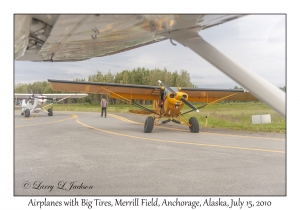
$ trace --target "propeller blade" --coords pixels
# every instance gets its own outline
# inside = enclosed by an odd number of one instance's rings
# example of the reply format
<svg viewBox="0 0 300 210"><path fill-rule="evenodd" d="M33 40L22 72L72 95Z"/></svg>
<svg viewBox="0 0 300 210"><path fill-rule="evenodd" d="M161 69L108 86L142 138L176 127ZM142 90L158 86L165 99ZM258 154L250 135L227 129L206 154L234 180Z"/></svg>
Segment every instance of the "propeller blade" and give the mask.
<svg viewBox="0 0 300 210"><path fill-rule="evenodd" d="M176 92L172 89L166 84L163 82L159 80L158 81L158 82L171 92L175 94L176 96Z"/></svg>
<svg viewBox="0 0 300 210"><path fill-rule="evenodd" d="M188 101L182 97L181 99L184 103L197 112L199 112L199 110L193 105Z"/></svg>

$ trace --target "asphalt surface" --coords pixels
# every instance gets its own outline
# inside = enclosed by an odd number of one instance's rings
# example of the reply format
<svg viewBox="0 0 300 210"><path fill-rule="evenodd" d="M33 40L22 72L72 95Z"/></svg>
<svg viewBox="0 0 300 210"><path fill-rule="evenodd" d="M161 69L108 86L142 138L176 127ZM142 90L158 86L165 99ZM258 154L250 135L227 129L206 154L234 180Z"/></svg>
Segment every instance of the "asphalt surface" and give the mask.
<svg viewBox="0 0 300 210"><path fill-rule="evenodd" d="M50 117L43 113L26 118L20 115L20 111L15 111L14 153L14 195L41 195L45 196L58 195L79 195L112 196L124 195L129 196L166 196L170 195L185 196L204 196L279 195L286 195L286 141L284 136L273 138L261 136L233 135L229 134L201 132L197 134L191 133L187 127L183 126L176 127L167 124L162 127L154 127L153 133L143 133L143 123L138 122L135 115L130 115L110 114L105 118L101 118L99 113L75 112L54 112L54 116Z"/></svg>

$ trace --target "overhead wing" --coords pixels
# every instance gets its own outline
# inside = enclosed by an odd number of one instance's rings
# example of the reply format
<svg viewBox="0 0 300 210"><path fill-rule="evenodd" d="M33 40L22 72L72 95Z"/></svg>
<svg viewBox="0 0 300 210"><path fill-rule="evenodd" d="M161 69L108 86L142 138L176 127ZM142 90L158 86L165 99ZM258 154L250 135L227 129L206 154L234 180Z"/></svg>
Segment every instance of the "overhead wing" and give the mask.
<svg viewBox="0 0 300 210"><path fill-rule="evenodd" d="M242 89L214 89L194 88L181 88L181 91L187 93L189 102L202 102L209 103L215 101L219 99L225 100L236 101L257 101L259 100L255 97L249 92L247 92ZM231 96L227 98L226 99L227 96Z"/></svg>
<svg viewBox="0 0 300 210"><path fill-rule="evenodd" d="M89 59L95 57L106 56L168 39L167 35L174 31L185 29L194 28L201 30L244 16L235 14L233 15L178 15L174 14L162 15L87 15L53 15L45 14L43 15L15 15L15 59L19 60L40 61L75 61ZM180 24L185 20L189 20L196 17L196 21L191 24Z"/></svg>
<svg viewBox="0 0 300 210"><path fill-rule="evenodd" d="M161 86L155 86L124 84L107 83L93 82L70 81L64 80L59 80L47 79L53 91L79 92L83 93L106 94L110 95L111 98L121 98L123 97L127 99L155 100L158 100L161 92Z"/></svg>

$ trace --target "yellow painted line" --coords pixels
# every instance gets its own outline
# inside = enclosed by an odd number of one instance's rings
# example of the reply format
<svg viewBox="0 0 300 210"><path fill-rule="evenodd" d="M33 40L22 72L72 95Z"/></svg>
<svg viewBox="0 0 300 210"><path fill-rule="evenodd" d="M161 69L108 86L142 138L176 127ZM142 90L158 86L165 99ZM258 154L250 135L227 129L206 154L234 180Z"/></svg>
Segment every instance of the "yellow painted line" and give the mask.
<svg viewBox="0 0 300 210"><path fill-rule="evenodd" d="M133 121L128 119L117 115L111 114L108 115L111 116L112 116L123 121L132 123L137 124L144 124L139 122Z"/></svg>
<svg viewBox="0 0 300 210"><path fill-rule="evenodd" d="M231 146L218 145L210 144L204 144L189 142L184 142L169 140L162 140L158 139L150 138L135 136L119 133L114 132L94 127L83 123L78 120L76 120L76 122L86 127L103 132L115 135L121 136L138 139L152 141L167 143L182 144L199 146L214 147L220 148L235 149L243 150L256 151L266 152L279 153L285 154L285 151L275 150L271 150L256 148L250 148Z"/></svg>
<svg viewBox="0 0 300 210"><path fill-rule="evenodd" d="M109 115L114 117L123 121L132 123L137 124L142 124L143 126L143 123L134 121L128 119L117 115L109 114ZM188 130L173 128L166 127L162 127L154 125L154 126L165 129L173 130L177 130L186 132L190 132Z"/></svg>
<svg viewBox="0 0 300 210"><path fill-rule="evenodd" d="M74 115L70 118L60 120L48 122L43 123L29 124L25 125L15 126L15 128L23 127L30 126L40 125L44 124L48 124L60 122L72 119L76 118L75 119L77 118L77 115L72 114Z"/></svg>
<svg viewBox="0 0 300 210"><path fill-rule="evenodd" d="M269 140L286 140L283 138L276 138L266 137L260 136L262 137L254 136L244 136L240 135L224 134L217 133L201 132L201 134L216 135L224 136L228 136L235 137L252 138L264 140L264 139ZM109 114L109 115L121 120L127 122L138 124L144 124L139 122L133 121L128 119L117 115L111 114ZM171 128L167 127L155 126L163 129L176 130L182 131L189 132L188 130L177 128Z"/></svg>
<svg viewBox="0 0 300 210"><path fill-rule="evenodd" d="M133 121L123 117L117 115L109 114L112 116L123 121L132 123L137 124L141 124L143 125L144 123ZM188 130L173 128L166 127L162 127L155 125L154 126L165 129L176 130L187 132L189 132Z"/></svg>

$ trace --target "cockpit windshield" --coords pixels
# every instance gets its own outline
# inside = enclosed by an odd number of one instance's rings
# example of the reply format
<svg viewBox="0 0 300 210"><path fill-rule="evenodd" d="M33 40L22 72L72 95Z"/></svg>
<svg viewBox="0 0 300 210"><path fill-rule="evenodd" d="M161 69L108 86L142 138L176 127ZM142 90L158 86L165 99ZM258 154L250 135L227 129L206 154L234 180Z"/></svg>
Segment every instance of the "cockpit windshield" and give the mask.
<svg viewBox="0 0 300 210"><path fill-rule="evenodd" d="M178 88L176 87L171 87L171 89L175 92L179 92ZM170 91L166 88L164 89L165 95L169 93Z"/></svg>

